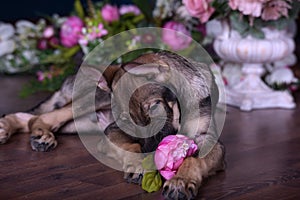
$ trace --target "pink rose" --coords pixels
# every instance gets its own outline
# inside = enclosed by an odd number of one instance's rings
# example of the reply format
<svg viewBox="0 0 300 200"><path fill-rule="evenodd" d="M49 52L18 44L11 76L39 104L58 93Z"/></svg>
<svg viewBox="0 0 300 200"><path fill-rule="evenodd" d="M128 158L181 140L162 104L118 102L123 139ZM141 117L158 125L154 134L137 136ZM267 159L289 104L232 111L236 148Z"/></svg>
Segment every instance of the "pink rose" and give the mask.
<svg viewBox="0 0 300 200"><path fill-rule="evenodd" d="M163 42L170 46L174 51L184 49L188 47L192 40L192 39L190 36L190 34L183 24L177 22L171 21L165 24L163 28L164 28L162 32L162 38ZM174 31L167 30L170 29Z"/></svg>
<svg viewBox="0 0 300 200"><path fill-rule="evenodd" d="M197 150L197 146L194 141L183 135L171 135L166 137L162 140L158 146L157 150L156 150L154 158L156 166L160 173L166 180L170 180L176 173L182 163L186 157L193 155Z"/></svg>
<svg viewBox="0 0 300 200"><path fill-rule="evenodd" d="M123 5L121 6L119 11L121 15L123 15L127 13L132 13L136 15L142 14L141 13L138 7L134 5Z"/></svg>
<svg viewBox="0 0 300 200"><path fill-rule="evenodd" d="M117 6L113 6L109 4L107 4L102 8L101 12L103 19L108 22L111 22L119 20L119 12Z"/></svg>
<svg viewBox="0 0 300 200"><path fill-rule="evenodd" d="M254 17L260 17L262 12L263 4L270 0L229 0L229 6L234 10L238 10L244 14L245 15L250 15Z"/></svg>
<svg viewBox="0 0 300 200"><path fill-rule="evenodd" d="M203 23L207 22L215 10L210 4L213 0L183 0L183 3L190 14L195 17L199 18L202 24Z"/></svg>
<svg viewBox="0 0 300 200"><path fill-rule="evenodd" d="M68 18L67 19L63 24L61 28L60 36L61 42L65 47L70 47L75 46L78 42L81 32L82 29L84 25L82 20L78 17L74 16L72 16Z"/></svg>

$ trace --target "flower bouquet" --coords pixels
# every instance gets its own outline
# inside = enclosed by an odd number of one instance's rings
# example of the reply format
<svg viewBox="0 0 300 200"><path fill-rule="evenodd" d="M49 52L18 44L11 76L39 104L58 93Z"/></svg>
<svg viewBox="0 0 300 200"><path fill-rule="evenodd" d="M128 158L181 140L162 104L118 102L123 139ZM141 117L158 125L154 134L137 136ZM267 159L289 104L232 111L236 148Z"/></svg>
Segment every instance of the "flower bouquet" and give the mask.
<svg viewBox="0 0 300 200"><path fill-rule="evenodd" d="M99 2L97 3L87 0L87 8L85 9L79 0L75 0L74 5L74 11L71 16L63 17L56 15L46 18L39 19L36 23L24 20L17 21L14 25L7 23L0 23L0 72L10 74L23 72L36 74L36 79L23 88L21 96L26 96L32 93L43 90L54 91L60 87L65 77L75 72L87 54L97 45L107 38L120 32L140 26L145 22L145 17L137 6L133 5L123 5L119 7Z"/></svg>
<svg viewBox="0 0 300 200"><path fill-rule="evenodd" d="M35 74L37 78L24 88L22 96L43 90L53 91L59 88L64 78L70 74L75 73L79 65L87 54L99 44L108 38L123 31L140 27L160 27L177 31L189 36L191 38L183 37L179 34L164 31L162 37L163 41L162 48L165 44L175 51L189 48L193 39L204 46L211 54L214 59L219 59L212 50L211 44L214 38L222 33L223 29L219 21L227 21L231 28L243 37L265 38L264 27L270 27L282 30L286 29L298 15L300 6L300 1L282 0L248 0L244 1L238 0L169 0L143 1L133 0L133 5L126 5L116 6L99 2L94 3L88 0L86 8L82 5L80 0L75 0L72 15L63 17L56 15L38 20L35 23L23 20L17 21L14 25L6 23L0 23L0 72L9 74L23 72ZM265 75L267 83L278 89L289 87L297 81L287 66L292 65L293 58L289 58L284 64L286 77L281 80L275 72L278 65L270 65ZM242 78L239 70L234 69L224 70L224 80L229 84L235 84L235 80ZM150 33L141 38L135 38L128 42L128 48L135 44L135 40L142 40L147 43L155 40L155 36ZM227 76L233 72L235 76Z"/></svg>

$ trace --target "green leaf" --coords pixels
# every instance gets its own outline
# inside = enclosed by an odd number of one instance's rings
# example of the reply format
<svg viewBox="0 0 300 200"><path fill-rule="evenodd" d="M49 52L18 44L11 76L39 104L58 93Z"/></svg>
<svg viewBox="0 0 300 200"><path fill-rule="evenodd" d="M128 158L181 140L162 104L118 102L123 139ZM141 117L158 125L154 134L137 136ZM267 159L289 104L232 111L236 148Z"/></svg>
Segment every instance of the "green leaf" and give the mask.
<svg viewBox="0 0 300 200"><path fill-rule="evenodd" d="M142 163L142 167L146 170L151 171L153 171L157 169L155 164L154 161L154 156L155 155L151 154L147 156L143 159Z"/></svg>
<svg viewBox="0 0 300 200"><path fill-rule="evenodd" d="M133 18L132 22L136 24L142 21L142 19L143 21L145 17L143 17L145 16L141 14Z"/></svg>
<svg viewBox="0 0 300 200"><path fill-rule="evenodd" d="M191 33L192 37L194 40L199 42L203 40L203 36L201 32L199 31L192 31Z"/></svg>
<svg viewBox="0 0 300 200"><path fill-rule="evenodd" d="M260 39L264 39L265 37L264 32L260 29L258 29L254 27L250 29L248 33L249 34L254 37Z"/></svg>
<svg viewBox="0 0 300 200"><path fill-rule="evenodd" d="M85 15L83 7L80 0L75 0L74 4L74 8L77 15L82 19L83 19Z"/></svg>
<svg viewBox="0 0 300 200"><path fill-rule="evenodd" d="M162 184L162 180L161 176L158 171L153 171L155 172L148 172L144 174L142 181L142 189L143 189L148 192L153 192L157 191L161 188Z"/></svg>
<svg viewBox="0 0 300 200"><path fill-rule="evenodd" d="M80 46L78 45L75 46L71 48L66 48L64 52L63 51L63 56L65 59L69 59L73 56L80 50Z"/></svg>
<svg viewBox="0 0 300 200"><path fill-rule="evenodd" d="M281 17L280 19L273 21L267 21L270 23L268 25L267 22L264 23L267 25L272 26L277 29L280 30L286 29L289 24L291 19L288 19L284 17Z"/></svg>
<svg viewBox="0 0 300 200"><path fill-rule="evenodd" d="M246 22L242 19L240 17L238 13L232 13L234 14L230 15L230 24L233 29L237 31L241 34L245 33L249 28L250 26L248 22Z"/></svg>

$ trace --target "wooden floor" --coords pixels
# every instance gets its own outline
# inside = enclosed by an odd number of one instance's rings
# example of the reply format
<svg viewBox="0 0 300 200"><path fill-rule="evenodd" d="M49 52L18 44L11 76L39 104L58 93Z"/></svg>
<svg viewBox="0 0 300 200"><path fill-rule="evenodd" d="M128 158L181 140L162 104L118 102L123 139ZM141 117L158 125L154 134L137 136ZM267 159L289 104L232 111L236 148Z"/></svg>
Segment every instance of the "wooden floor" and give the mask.
<svg viewBox="0 0 300 200"><path fill-rule="evenodd" d="M226 159L228 164L227 170L212 177L205 181L199 192L198 199L300 199L300 93L296 97L299 106L293 110L282 110L278 109L260 110L249 112L241 112L234 108L228 108L226 123L221 138L227 149ZM123 174L102 164L87 152L77 135L63 135L58 137L59 146L53 151L44 153L32 151L28 143L29 135L19 133L6 144L0 146L0 199L94 199L113 200L117 199L130 200L150 200L163 199L159 192L148 194L142 190L140 186L126 183L122 178ZM18 98L16 94L21 86L27 79L26 77L5 77L1 76L0 81L2 95L0 101L0 114L20 110L24 110L44 98L47 94L40 94L24 100Z"/></svg>

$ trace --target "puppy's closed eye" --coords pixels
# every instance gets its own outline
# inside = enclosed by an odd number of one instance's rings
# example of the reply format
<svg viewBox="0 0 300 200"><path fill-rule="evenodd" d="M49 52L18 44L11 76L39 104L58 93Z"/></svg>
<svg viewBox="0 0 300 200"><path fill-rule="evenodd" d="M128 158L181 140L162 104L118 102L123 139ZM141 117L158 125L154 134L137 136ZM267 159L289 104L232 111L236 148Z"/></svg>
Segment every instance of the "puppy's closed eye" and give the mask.
<svg viewBox="0 0 300 200"><path fill-rule="evenodd" d="M148 112L148 113L151 118L155 118L166 117L166 112L165 108L163 104L160 100L157 100L153 102L149 105Z"/></svg>
<svg viewBox="0 0 300 200"><path fill-rule="evenodd" d="M154 102L154 103L150 105L149 110L151 112L153 112L158 109L160 102L161 101L158 101Z"/></svg>

